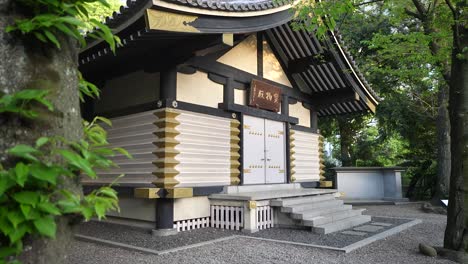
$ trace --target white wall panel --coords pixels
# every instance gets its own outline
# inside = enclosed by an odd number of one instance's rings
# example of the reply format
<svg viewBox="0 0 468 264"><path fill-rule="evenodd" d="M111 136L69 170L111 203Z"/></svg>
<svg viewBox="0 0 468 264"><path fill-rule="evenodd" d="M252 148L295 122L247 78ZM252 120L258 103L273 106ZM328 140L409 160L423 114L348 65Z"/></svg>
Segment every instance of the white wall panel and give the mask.
<svg viewBox="0 0 468 264"><path fill-rule="evenodd" d="M181 114L175 118L180 122L176 129L181 133L175 137L180 143L175 147L180 153L175 158L180 162L175 168L179 173L175 178L179 183L176 187L214 186L225 185L230 185L231 160L230 147L231 130L230 129L231 119L225 118L217 117L185 111L181 111Z"/></svg>
<svg viewBox="0 0 468 264"><path fill-rule="evenodd" d="M257 75L257 39L255 34L252 34L234 47L229 51L222 56L216 61L233 67L247 72L252 74Z"/></svg>
<svg viewBox="0 0 468 264"><path fill-rule="evenodd" d="M219 103L223 102L223 85L214 82L209 79L207 73L199 71L193 74L187 74L177 73L177 100L194 104L203 105L208 107L217 108Z"/></svg>
<svg viewBox="0 0 468 264"><path fill-rule="evenodd" d="M320 170L319 143L319 134L317 134L299 131L295 131L295 132L292 136L294 139L293 144L295 145L292 149L295 153L291 156L295 159L293 162L295 166L293 169L295 172L293 176L296 178L295 182L319 181Z"/></svg>
<svg viewBox="0 0 468 264"><path fill-rule="evenodd" d="M308 127L310 127L310 110L304 107L301 102L297 102L296 104L290 104L289 107L289 112L290 116L292 116L298 118L299 122L298 125Z"/></svg>

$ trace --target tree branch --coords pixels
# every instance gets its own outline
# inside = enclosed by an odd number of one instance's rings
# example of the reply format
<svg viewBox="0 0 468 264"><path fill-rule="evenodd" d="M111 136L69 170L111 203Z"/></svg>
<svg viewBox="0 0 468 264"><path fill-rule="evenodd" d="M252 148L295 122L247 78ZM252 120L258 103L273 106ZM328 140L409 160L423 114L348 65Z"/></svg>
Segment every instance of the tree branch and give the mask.
<svg viewBox="0 0 468 264"><path fill-rule="evenodd" d="M450 0L445 0L446 3L450 10L451 10L454 20L457 20L458 16L458 13Z"/></svg>
<svg viewBox="0 0 468 264"><path fill-rule="evenodd" d="M420 17L424 17L425 16L427 11L423 4L418 0L413 0L413 2L415 6L418 11L418 13L422 16Z"/></svg>
<svg viewBox="0 0 468 264"><path fill-rule="evenodd" d="M404 9L406 14L410 16L414 17L420 20L422 20L422 18L419 13L414 12L410 10L407 8Z"/></svg>
<svg viewBox="0 0 468 264"><path fill-rule="evenodd" d="M374 3L379 2L383 2L386 0L371 0L357 4L354 4L355 8L356 7L360 6Z"/></svg>

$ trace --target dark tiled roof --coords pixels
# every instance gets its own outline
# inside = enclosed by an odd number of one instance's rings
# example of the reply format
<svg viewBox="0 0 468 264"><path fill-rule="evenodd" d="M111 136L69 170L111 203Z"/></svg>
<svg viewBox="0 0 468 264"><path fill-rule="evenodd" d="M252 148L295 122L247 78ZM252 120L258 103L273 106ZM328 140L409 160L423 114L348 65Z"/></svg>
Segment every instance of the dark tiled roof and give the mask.
<svg viewBox="0 0 468 264"><path fill-rule="evenodd" d="M342 47L342 42L337 39L338 43L333 43L336 41L329 38L331 45L327 45L328 41L317 39L314 33L303 31L305 30L293 30L291 25L286 24L267 30L266 33L279 55L279 59L283 62L284 67L288 68L289 63L306 58L311 62L302 70L292 75L292 79L295 81L297 86L302 92L315 96L322 94L330 94L351 89L360 93L360 97L370 99L365 94L366 91L378 101L379 99L366 81L363 75L359 72L357 67L346 49ZM319 116L326 116L369 111L368 105L362 100L354 101L337 102L325 108L318 111ZM338 45L343 48L343 52L357 76L354 76L336 48L333 44ZM313 57L324 57L319 61L315 61ZM362 83L362 87L359 83L355 78L359 78ZM373 105L378 102L372 102Z"/></svg>
<svg viewBox="0 0 468 264"><path fill-rule="evenodd" d="M364 85L370 93L376 100L380 101L382 100L377 94L371 87L371 86L367 81L365 77L360 70L347 46L345 44L342 38L341 33L340 35L338 31L335 35L336 39L337 39L338 43L343 50L346 57L351 64L354 70Z"/></svg>
<svg viewBox="0 0 468 264"><path fill-rule="evenodd" d="M131 17L142 10L148 8L152 5L152 1L150 0L127 0L125 5L121 6L118 11L113 12L112 16L106 18L106 19L105 23L111 28L116 28L123 24L124 23Z"/></svg>
<svg viewBox="0 0 468 264"><path fill-rule="evenodd" d="M164 0L164 1L176 4L189 6L201 8L206 9L228 11L237 12L260 11L282 6L291 2L284 0L227 0Z"/></svg>

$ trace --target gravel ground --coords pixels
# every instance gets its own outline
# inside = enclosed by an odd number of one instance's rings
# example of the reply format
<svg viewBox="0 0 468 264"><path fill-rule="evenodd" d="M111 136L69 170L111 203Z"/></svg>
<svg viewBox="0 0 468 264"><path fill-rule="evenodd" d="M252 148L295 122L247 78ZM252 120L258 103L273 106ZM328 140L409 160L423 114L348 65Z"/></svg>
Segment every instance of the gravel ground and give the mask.
<svg viewBox="0 0 468 264"><path fill-rule="evenodd" d="M444 215L426 214L419 210L420 205L401 205L397 206L365 206L369 210L365 213L375 216L382 216L416 218L422 219L424 222L402 232L346 254L328 250L276 243L267 241L261 241L245 238L239 238L159 256L151 255L84 242L76 241L68 263L76 264L97 263L103 264L108 263L116 264L121 263L409 263L413 264L434 263L454 263L447 260L427 257L418 253L418 244L422 242L438 246L442 245L446 219Z"/></svg>
<svg viewBox="0 0 468 264"><path fill-rule="evenodd" d="M89 223L84 223L79 226L76 233L83 235L89 236L121 243L152 249L159 251L193 244L208 241L215 239L231 236L235 234L241 234L243 233L232 231L219 229L209 228L198 229L194 230L181 232L175 236L158 237L150 234L151 230L147 230L140 228L136 228L115 224L95 222L87 222Z"/></svg>

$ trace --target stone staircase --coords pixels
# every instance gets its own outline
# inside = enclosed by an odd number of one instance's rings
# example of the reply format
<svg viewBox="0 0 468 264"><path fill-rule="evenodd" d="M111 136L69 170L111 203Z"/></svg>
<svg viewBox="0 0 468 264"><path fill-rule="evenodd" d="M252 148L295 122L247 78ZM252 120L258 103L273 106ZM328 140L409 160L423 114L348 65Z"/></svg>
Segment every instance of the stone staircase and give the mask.
<svg viewBox="0 0 468 264"><path fill-rule="evenodd" d="M270 202L271 206L279 207L280 212L288 215L296 225L301 226L311 227L313 232L320 234L326 234L350 228L370 221L372 216L362 215L363 209L353 210L351 205L344 205L342 200L337 200L335 197L336 190L330 190L330 192L325 192L319 195L292 197L286 197L273 200Z"/></svg>

